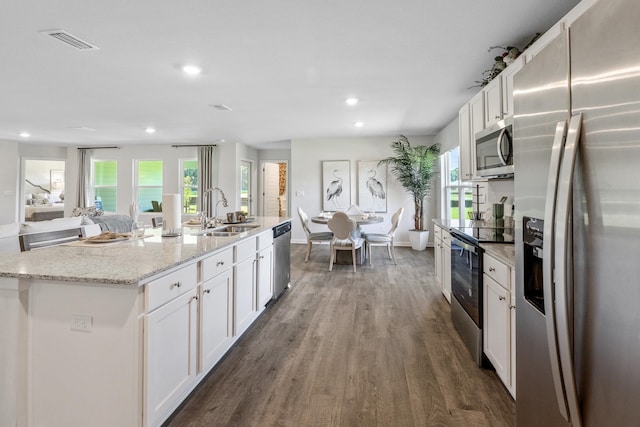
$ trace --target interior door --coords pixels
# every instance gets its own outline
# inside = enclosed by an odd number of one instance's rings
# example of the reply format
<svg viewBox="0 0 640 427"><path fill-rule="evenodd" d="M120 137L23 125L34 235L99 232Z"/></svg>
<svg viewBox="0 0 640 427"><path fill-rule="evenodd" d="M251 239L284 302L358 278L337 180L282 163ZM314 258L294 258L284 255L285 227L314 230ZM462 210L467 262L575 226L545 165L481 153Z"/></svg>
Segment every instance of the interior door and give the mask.
<svg viewBox="0 0 640 427"><path fill-rule="evenodd" d="M265 163L263 167L263 216L279 216L279 205L278 201L279 191L279 167L278 163Z"/></svg>

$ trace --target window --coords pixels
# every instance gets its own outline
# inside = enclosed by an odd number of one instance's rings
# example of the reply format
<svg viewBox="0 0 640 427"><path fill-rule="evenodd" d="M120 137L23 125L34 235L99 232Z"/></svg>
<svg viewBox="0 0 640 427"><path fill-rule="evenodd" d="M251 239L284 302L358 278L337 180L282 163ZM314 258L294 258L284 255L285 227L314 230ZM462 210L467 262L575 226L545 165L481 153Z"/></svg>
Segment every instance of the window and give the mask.
<svg viewBox="0 0 640 427"><path fill-rule="evenodd" d="M442 183L442 218L448 219L452 226L463 225L463 221L469 218L473 209L472 204L473 197L472 188L468 183L460 181L459 170L459 149L457 147L440 156Z"/></svg>
<svg viewBox="0 0 640 427"><path fill-rule="evenodd" d="M105 211L115 212L117 207L117 161L107 161L93 160L93 191L96 203L95 205Z"/></svg>
<svg viewBox="0 0 640 427"><path fill-rule="evenodd" d="M183 213L196 213L198 209L198 162L194 159L181 159L182 180L181 185L183 197Z"/></svg>
<svg viewBox="0 0 640 427"><path fill-rule="evenodd" d="M240 210L249 214L251 214L251 171L251 162L245 161L241 161L240 170Z"/></svg>
<svg viewBox="0 0 640 427"><path fill-rule="evenodd" d="M141 212L157 212L161 211L161 206L163 187L163 162L158 160L139 160L137 163L137 169L136 190L139 208Z"/></svg>

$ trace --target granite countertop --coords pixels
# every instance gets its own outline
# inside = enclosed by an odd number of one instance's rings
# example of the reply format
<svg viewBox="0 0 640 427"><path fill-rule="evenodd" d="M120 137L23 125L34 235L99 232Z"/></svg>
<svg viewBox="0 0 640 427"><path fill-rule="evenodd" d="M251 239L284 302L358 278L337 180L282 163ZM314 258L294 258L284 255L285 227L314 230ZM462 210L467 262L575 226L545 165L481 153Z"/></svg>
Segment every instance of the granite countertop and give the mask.
<svg viewBox="0 0 640 427"><path fill-rule="evenodd" d="M515 244L488 243L481 243L480 246L484 249L486 254L490 255L507 265L513 269L515 269Z"/></svg>
<svg viewBox="0 0 640 427"><path fill-rule="evenodd" d="M105 244L70 244L54 246L21 253L5 257L0 260L0 277L14 277L24 279L38 279L123 285L136 285L145 279L166 270L236 243L246 238L260 233L277 225L292 220L284 217L256 217L253 223L260 226L248 232L228 237L212 237L196 235L203 230L184 226L183 235L176 237L161 237L161 229L147 229L148 237Z"/></svg>
<svg viewBox="0 0 640 427"><path fill-rule="evenodd" d="M512 268L515 268L515 244L493 243L481 243L480 246L484 249L486 253L492 256ZM448 229L450 228L450 221L446 219L434 219L433 223L437 226Z"/></svg>

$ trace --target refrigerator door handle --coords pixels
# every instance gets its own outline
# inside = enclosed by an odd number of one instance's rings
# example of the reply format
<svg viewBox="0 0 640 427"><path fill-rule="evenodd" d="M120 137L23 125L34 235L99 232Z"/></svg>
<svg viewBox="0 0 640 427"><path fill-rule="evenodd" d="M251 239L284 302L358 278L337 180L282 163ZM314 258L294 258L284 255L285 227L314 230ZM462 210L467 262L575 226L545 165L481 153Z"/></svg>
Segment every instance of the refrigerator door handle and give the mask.
<svg viewBox="0 0 640 427"><path fill-rule="evenodd" d="M562 156L566 140L567 121L557 122L551 153L545 202L544 225L543 232L545 243L543 258L543 285L545 318L551 371L559 411L563 418L568 421L569 417L560 365L560 358L557 340L557 333L554 303L554 292L553 275L554 271L555 229L556 202L558 186L558 178Z"/></svg>
<svg viewBox="0 0 640 427"><path fill-rule="evenodd" d="M571 116L568 129L566 141L558 178L558 185L555 217L557 221L553 243L555 260L554 265L555 311L557 331L557 340L560 358L560 363L569 415L569 420L573 427L581 427L581 419L575 381L568 306L570 288L569 275L568 246L570 242L570 237L572 194L575 160L577 155L582 119L582 114Z"/></svg>

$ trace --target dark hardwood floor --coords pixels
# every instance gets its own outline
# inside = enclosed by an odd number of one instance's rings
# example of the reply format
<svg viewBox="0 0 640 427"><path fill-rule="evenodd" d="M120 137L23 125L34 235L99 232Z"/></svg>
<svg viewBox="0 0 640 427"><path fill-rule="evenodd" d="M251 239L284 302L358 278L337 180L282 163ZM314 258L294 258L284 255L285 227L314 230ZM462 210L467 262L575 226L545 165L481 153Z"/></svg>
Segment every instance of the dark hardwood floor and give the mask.
<svg viewBox="0 0 640 427"><path fill-rule="evenodd" d="M514 426L514 402L493 371L477 368L450 321L450 309L434 280L433 249L417 252L404 247L395 249L399 265L395 267L382 248L374 248L374 266L358 266L357 274L347 265L336 265L333 272L328 271L328 247L314 246L309 263L304 263L305 245L292 245L292 287L259 318L165 425L169 427L227 426Z"/></svg>

